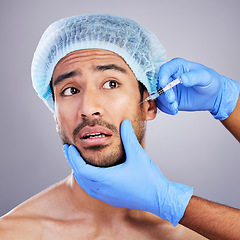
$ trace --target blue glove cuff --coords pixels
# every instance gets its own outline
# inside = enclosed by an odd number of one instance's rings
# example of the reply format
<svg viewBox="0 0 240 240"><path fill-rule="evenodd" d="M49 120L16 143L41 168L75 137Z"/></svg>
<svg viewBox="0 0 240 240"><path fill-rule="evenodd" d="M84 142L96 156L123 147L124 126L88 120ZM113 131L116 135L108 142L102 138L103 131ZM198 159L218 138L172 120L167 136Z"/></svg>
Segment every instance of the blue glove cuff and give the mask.
<svg viewBox="0 0 240 240"><path fill-rule="evenodd" d="M193 188L179 183L170 182L168 188L168 194L165 201L166 205L162 206L160 206L159 213L159 217L166 220L170 221L173 226L177 226L177 225L182 218L186 209L187 206L193 194Z"/></svg>
<svg viewBox="0 0 240 240"><path fill-rule="evenodd" d="M235 108L239 97L240 87L240 86L239 82L232 80L223 76L222 77L224 78L222 90L221 94L218 96L214 106L215 106L213 111L211 111L211 113L215 119L222 121L223 120L227 118L228 118L231 113Z"/></svg>

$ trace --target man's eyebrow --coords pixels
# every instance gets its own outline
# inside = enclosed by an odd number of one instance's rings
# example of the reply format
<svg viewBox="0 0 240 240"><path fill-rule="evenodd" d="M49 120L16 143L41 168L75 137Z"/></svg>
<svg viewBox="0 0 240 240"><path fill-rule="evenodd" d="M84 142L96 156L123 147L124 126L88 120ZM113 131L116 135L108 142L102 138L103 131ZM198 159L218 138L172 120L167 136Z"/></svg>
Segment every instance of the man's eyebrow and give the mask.
<svg viewBox="0 0 240 240"><path fill-rule="evenodd" d="M119 71L123 73L124 73L128 72L123 68L115 64L110 64L106 65L101 65L94 67L94 70L98 71L115 70ZM81 75L81 72L77 71L70 71L72 72L62 74L60 75L54 80L53 85L55 86L60 83L64 80L78 75Z"/></svg>
<svg viewBox="0 0 240 240"><path fill-rule="evenodd" d="M72 72L65 73L58 76L54 81L54 86L55 86L60 83L66 79L73 77L77 75L81 75L81 72L77 71L70 71Z"/></svg>
<svg viewBox="0 0 240 240"><path fill-rule="evenodd" d="M119 71L123 73L124 73L128 72L123 68L115 64L109 64L107 65L100 65L95 67L94 70L104 71L109 70L115 70Z"/></svg>

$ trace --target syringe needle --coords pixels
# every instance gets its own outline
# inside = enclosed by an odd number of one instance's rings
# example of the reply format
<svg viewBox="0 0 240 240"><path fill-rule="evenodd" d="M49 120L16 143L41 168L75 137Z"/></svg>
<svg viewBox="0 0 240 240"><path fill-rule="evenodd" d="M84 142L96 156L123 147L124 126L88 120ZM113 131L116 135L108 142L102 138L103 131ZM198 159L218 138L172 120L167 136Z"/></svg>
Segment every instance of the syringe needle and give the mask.
<svg viewBox="0 0 240 240"><path fill-rule="evenodd" d="M144 103L144 102L149 100L149 97L147 97L147 98L138 104L138 106Z"/></svg>

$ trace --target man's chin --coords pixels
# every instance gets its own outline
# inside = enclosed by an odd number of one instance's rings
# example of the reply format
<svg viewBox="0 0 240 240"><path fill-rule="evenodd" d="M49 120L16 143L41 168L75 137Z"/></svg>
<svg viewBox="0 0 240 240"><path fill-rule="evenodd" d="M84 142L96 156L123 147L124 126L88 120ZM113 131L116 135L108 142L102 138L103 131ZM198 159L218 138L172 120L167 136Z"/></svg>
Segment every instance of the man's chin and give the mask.
<svg viewBox="0 0 240 240"><path fill-rule="evenodd" d="M95 151L100 151L108 146L109 145L92 145L94 146L83 147L84 150L87 150L92 151L90 150Z"/></svg>
<svg viewBox="0 0 240 240"><path fill-rule="evenodd" d="M106 146L102 145L94 145L96 146L87 147L87 149L84 148L84 150L88 150L88 154L85 154L80 152L80 154L85 162L90 165L98 167L110 167L115 166L121 164L126 161L126 156L124 151L119 151L115 152L113 151L109 154L108 154L101 152Z"/></svg>

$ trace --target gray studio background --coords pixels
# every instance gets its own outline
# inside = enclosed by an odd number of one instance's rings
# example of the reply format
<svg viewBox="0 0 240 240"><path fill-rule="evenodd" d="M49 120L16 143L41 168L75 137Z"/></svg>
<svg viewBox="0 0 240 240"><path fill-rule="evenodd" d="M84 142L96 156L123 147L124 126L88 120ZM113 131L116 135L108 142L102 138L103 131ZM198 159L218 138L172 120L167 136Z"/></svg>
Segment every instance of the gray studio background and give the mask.
<svg viewBox="0 0 240 240"><path fill-rule="evenodd" d="M53 0L30 1L25 0L17 1L6 0L0 2L0 73L1 77L0 84L0 127L1 134L0 153L1 157L0 166L0 215L4 214L22 202L70 174L71 170L63 154L61 143L56 132L54 119L51 113L37 96L31 84L30 68L33 54L39 40L44 30L54 21L67 16L90 13L109 13L128 17L138 22L152 31L157 35L167 51L167 60L177 57L181 57L207 65L222 74L239 81L240 71L239 62L240 50L240 1L208 0L195 1L191 0L160 0L136 1L123 0L119 1L103 0L71 0L67 1ZM195 187L195 194L220 203L240 208L240 178L239 174L240 166L239 144L224 127L207 112L180 113L176 116L169 116L162 113L158 114L157 119L148 124L147 143L147 152L168 179Z"/></svg>

